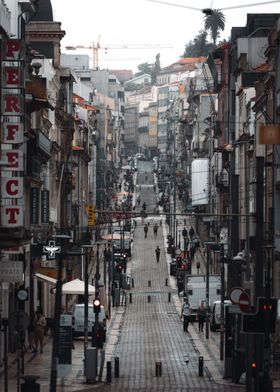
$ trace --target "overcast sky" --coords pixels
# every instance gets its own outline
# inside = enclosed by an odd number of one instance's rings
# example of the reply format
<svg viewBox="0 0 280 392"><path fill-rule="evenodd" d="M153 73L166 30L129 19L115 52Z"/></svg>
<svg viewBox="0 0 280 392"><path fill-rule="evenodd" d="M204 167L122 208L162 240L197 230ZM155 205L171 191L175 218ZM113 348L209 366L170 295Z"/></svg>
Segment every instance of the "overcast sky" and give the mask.
<svg viewBox="0 0 280 392"><path fill-rule="evenodd" d="M92 60L92 49L81 49L74 51L65 50L65 46L74 46L81 45L89 47L97 43L100 35L99 64L100 69L130 69L136 72L138 65L145 62L154 63L156 54L160 52L161 66L166 66L178 60L184 51L185 44L192 40L204 26L203 12L160 4L142 0L51 0L53 6L54 20L62 23L62 28L67 33L62 42L62 52L70 54L88 54ZM226 18L226 27L220 38L228 39L232 26L245 26L247 13L280 13L280 1L277 3L223 11ZM170 3L175 3L200 8L208 8L212 2L214 8L220 8L244 4L258 3L262 0L213 0L164 0ZM113 49L109 46L118 45L122 46L129 45L140 45L153 47L145 50L125 49ZM169 48L159 48L160 44ZM108 46L107 52L103 49Z"/></svg>

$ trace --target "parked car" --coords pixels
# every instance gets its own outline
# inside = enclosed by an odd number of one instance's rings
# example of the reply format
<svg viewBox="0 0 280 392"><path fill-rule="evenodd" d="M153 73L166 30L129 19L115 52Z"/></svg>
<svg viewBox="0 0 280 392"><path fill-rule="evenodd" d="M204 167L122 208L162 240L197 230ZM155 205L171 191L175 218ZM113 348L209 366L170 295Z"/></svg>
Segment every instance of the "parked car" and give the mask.
<svg viewBox="0 0 280 392"><path fill-rule="evenodd" d="M214 302L212 309L210 321L210 330L213 332L220 328L221 316L221 301L219 300ZM224 316L225 314L225 308L232 303L230 300L225 300L224 303Z"/></svg>

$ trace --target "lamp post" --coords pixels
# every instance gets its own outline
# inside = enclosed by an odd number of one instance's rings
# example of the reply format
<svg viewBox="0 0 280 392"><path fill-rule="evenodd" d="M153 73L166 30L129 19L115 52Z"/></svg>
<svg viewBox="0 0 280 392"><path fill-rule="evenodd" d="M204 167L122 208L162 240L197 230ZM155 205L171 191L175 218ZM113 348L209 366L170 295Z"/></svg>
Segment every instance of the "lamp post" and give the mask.
<svg viewBox="0 0 280 392"><path fill-rule="evenodd" d="M225 265L224 265L226 261L224 254L224 244L221 244L220 252L221 270L221 304L220 325L220 360L224 360L224 331L225 327L224 310L225 290Z"/></svg>
<svg viewBox="0 0 280 392"><path fill-rule="evenodd" d="M85 375L86 363L86 352L88 345L88 296L89 298L88 290L89 278L88 269L89 249L93 249L92 248L93 245L83 245L81 249L85 249L84 262L84 282L85 286L84 293L84 303L85 307L84 314L84 373Z"/></svg>
<svg viewBox="0 0 280 392"><path fill-rule="evenodd" d="M214 242L205 242L204 245L205 245L207 250L206 269L206 306L207 310L206 325L206 339L209 339L209 317L210 311L209 292L209 273L210 255L210 251L213 250L220 250L220 245Z"/></svg>
<svg viewBox="0 0 280 392"><path fill-rule="evenodd" d="M95 283L95 299L99 299L99 281L100 277L99 266L99 243L96 243L97 247L96 256L96 264ZM99 315L96 311L95 314L95 319L94 332L95 340L94 338L95 344L97 344L97 340L96 338L98 330Z"/></svg>
<svg viewBox="0 0 280 392"><path fill-rule="evenodd" d="M55 245L54 241L48 246L44 246L44 252L49 254L50 257L55 257L57 262L58 277L56 285L55 306L55 321L53 341L52 352L51 374L50 381L50 392L56 392L57 375L59 358L59 331L61 308L62 286L62 259L66 252L61 252L61 249L67 240L68 241L72 236L64 235L56 235L55 238L60 239L61 247Z"/></svg>

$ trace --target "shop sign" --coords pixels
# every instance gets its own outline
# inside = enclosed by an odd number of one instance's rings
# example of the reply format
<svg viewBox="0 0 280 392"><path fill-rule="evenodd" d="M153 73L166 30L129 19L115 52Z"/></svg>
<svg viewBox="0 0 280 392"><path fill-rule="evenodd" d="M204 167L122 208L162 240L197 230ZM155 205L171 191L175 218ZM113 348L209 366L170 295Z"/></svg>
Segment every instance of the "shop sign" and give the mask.
<svg viewBox="0 0 280 392"><path fill-rule="evenodd" d="M4 198L22 198L23 196L23 177L15 177L9 178L2 176L1 179L1 197Z"/></svg>
<svg viewBox="0 0 280 392"><path fill-rule="evenodd" d="M14 206L10 205L12 206L2 206L1 209L1 223L2 227L13 228L18 227L22 227L23 225L23 206Z"/></svg>
<svg viewBox="0 0 280 392"><path fill-rule="evenodd" d="M1 148L1 160L7 164L1 167L1 171L6 173L1 178L1 195L5 200L5 205L1 207L1 226L9 228L19 227L23 226L24 221L23 216L24 205L23 192L23 179L19 177L13 177L12 172L24 172L23 150L20 145L24 140L24 125L25 103L24 82L25 62L24 49L25 45L23 40L13 39L1 40L1 65L0 63L1 75L0 108L1 108L2 119L0 131L1 143L8 144L6 149Z"/></svg>

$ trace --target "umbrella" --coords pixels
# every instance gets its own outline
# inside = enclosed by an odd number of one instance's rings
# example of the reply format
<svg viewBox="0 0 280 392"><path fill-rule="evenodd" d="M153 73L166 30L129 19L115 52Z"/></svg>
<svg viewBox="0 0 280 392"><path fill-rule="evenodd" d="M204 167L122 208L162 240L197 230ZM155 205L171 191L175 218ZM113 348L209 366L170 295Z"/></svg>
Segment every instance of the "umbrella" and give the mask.
<svg viewBox="0 0 280 392"><path fill-rule="evenodd" d="M101 239L102 238L104 240L111 241L124 239L122 240L129 240L130 238L131 237L125 234L124 233L123 237L121 233L115 233L113 234L106 234L102 235Z"/></svg>
<svg viewBox="0 0 280 392"><path fill-rule="evenodd" d="M79 279L75 279L73 280L63 284L62 287L62 294L83 295L84 295L85 291L85 282ZM89 295L93 295L95 292L95 287L89 284L88 287L88 293ZM55 292L55 289L53 289L52 292Z"/></svg>

